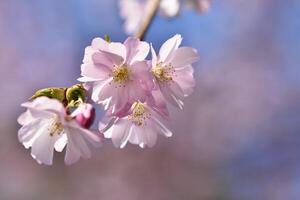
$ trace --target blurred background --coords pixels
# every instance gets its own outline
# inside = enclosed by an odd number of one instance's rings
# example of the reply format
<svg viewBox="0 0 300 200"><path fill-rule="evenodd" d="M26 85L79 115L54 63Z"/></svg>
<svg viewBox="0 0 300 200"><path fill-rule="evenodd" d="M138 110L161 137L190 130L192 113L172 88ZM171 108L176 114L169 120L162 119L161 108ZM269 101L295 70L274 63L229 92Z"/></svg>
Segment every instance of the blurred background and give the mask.
<svg viewBox="0 0 300 200"><path fill-rule="evenodd" d="M130 144L123 150L114 148L110 141L106 141L102 148L95 150L91 159L83 160L69 167L63 164L63 154L55 154L54 165L50 167L39 165L31 157L29 152L17 141L17 132L20 127L15 120L23 110L20 106L36 89L53 86L68 86L75 83L80 74L80 66L85 48L94 37L109 34L114 41L122 41L126 38L118 12L118 4L116 0L0 0L0 67L2 75L0 81L1 100L0 125L0 200L53 200L60 199L73 200L92 199L115 200L248 200L300 200L300 194L300 8L300 0L283 1L279 0L239 0L213 1L211 11L204 15L198 15L194 10L184 10L177 19L170 20L157 16L146 38L157 50L166 39L177 33L182 34L185 46L192 46L198 49L201 59L195 66L195 76L198 84L195 93L187 99L184 111L172 110L172 128L174 136L168 139L160 137L157 145L153 148L143 150Z"/></svg>

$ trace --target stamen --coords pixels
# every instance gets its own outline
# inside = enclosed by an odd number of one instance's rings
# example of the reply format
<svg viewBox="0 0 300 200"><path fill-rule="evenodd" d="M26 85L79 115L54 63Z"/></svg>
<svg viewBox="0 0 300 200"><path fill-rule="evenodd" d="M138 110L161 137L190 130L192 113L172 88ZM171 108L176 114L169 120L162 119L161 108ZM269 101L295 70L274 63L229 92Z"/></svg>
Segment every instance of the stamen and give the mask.
<svg viewBox="0 0 300 200"><path fill-rule="evenodd" d="M64 128L61 122L60 123L57 116L55 116L52 120L51 124L48 128L49 133L51 137L55 135L56 134L60 135L63 132Z"/></svg>
<svg viewBox="0 0 300 200"><path fill-rule="evenodd" d="M172 76L173 77L175 73L175 70L173 66L172 66L170 62L168 65L163 65L165 64L161 62L157 64L152 70L153 75L155 76L157 80L164 82L173 80Z"/></svg>
<svg viewBox="0 0 300 200"><path fill-rule="evenodd" d="M135 102L132 106L132 113L133 114L129 115L129 119L131 119L136 125L140 126L145 124L146 123L146 119L148 119L151 115L148 111L147 113L147 108L145 107L143 103L139 102Z"/></svg>
<svg viewBox="0 0 300 200"><path fill-rule="evenodd" d="M128 68L126 64L122 64L124 65L116 66L113 68L112 73L113 81L120 84L123 84L129 80L129 73L130 75Z"/></svg>

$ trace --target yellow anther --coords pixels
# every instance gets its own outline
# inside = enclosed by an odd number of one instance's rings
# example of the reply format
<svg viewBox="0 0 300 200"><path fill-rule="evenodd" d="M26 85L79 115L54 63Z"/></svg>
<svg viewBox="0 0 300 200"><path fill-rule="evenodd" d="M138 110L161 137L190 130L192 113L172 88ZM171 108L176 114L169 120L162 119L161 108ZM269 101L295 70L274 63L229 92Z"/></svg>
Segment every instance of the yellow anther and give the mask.
<svg viewBox="0 0 300 200"><path fill-rule="evenodd" d="M173 80L172 75L173 75L175 71L171 64L167 65L163 65L163 63L161 62L157 64L152 70L153 75L155 76L157 80L162 81L169 81Z"/></svg>
<svg viewBox="0 0 300 200"><path fill-rule="evenodd" d="M56 134L60 135L63 132L64 128L61 122L58 121L58 117L56 117L58 116L54 117L49 128L48 129L50 136L54 136Z"/></svg>
<svg viewBox="0 0 300 200"><path fill-rule="evenodd" d="M151 113L148 113L146 108L143 103L137 102L135 102L132 106L132 113L129 117L136 125L140 126L144 124L146 119L149 118L150 114Z"/></svg>

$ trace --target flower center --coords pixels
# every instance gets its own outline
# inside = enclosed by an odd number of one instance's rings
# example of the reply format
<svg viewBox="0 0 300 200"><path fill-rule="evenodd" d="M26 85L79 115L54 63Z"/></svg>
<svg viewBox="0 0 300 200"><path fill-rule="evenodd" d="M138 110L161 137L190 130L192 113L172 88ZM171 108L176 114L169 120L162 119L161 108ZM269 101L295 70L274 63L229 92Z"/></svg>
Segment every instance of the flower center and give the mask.
<svg viewBox="0 0 300 200"><path fill-rule="evenodd" d="M113 70L112 71L112 75L114 82L121 84L127 82L129 79L129 72L128 68L126 64L124 64L120 66L115 66Z"/></svg>
<svg viewBox="0 0 300 200"><path fill-rule="evenodd" d="M54 136L56 134L60 135L61 133L64 129L64 128L61 122L60 123L57 116L55 116L52 120L51 124L48 129L50 136Z"/></svg>
<svg viewBox="0 0 300 200"><path fill-rule="evenodd" d="M157 64L152 70L153 75L155 76L157 80L164 82L173 80L172 76L173 76L175 72L174 68L171 64L170 62L168 65L165 65L161 62Z"/></svg>
<svg viewBox="0 0 300 200"><path fill-rule="evenodd" d="M143 103L137 102L135 102L132 106L132 112L130 116L129 114L129 119L131 119L136 125L140 126L144 124L145 124L146 119L150 117L151 114L147 112L147 108L145 107Z"/></svg>

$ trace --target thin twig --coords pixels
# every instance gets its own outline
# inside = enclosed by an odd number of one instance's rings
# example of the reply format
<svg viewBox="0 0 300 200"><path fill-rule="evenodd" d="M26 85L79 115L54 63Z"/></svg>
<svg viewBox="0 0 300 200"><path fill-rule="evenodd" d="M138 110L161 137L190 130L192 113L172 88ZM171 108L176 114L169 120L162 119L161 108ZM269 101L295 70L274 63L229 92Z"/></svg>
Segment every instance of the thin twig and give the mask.
<svg viewBox="0 0 300 200"><path fill-rule="evenodd" d="M160 1L161 0L148 0L146 7L144 18L141 26L139 30L135 35L135 36L141 40L143 40L145 36L145 35L149 28L159 7Z"/></svg>

